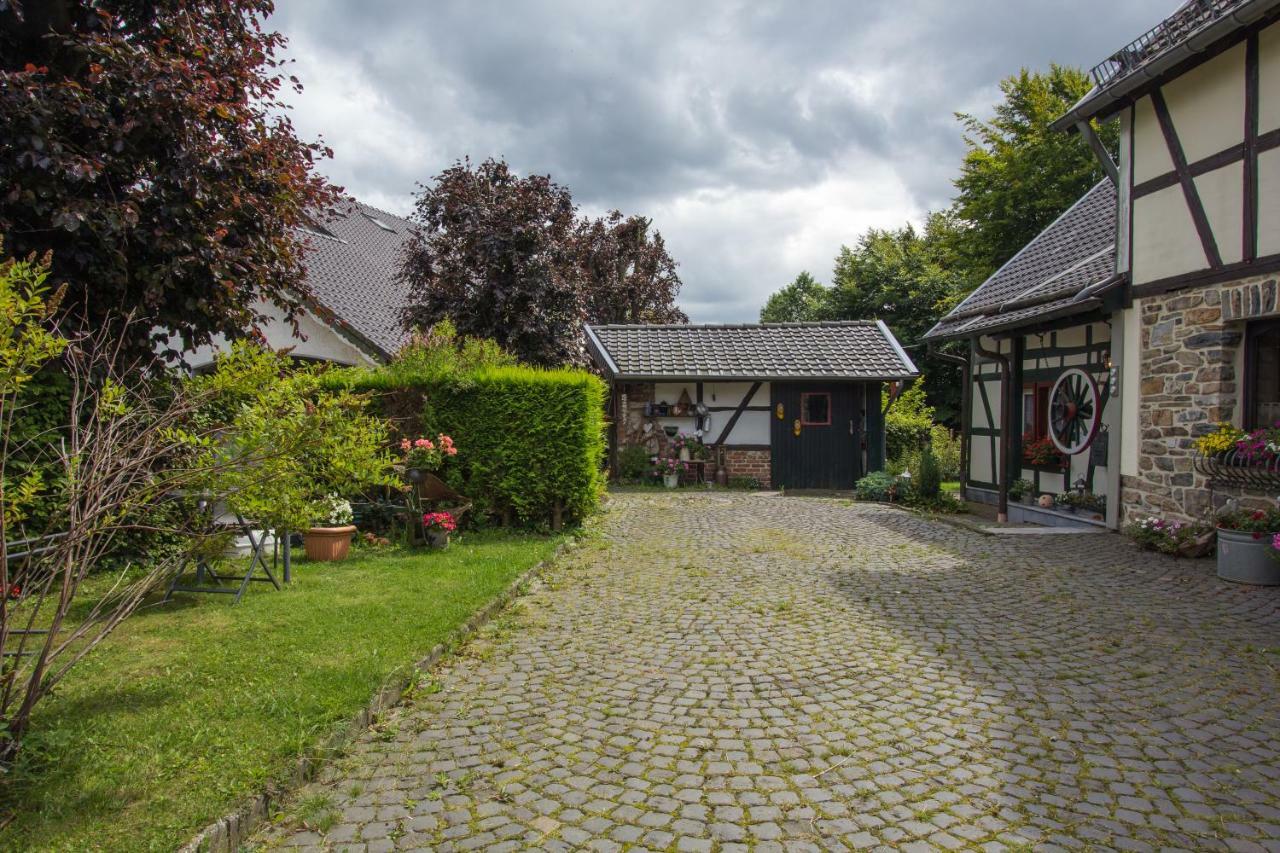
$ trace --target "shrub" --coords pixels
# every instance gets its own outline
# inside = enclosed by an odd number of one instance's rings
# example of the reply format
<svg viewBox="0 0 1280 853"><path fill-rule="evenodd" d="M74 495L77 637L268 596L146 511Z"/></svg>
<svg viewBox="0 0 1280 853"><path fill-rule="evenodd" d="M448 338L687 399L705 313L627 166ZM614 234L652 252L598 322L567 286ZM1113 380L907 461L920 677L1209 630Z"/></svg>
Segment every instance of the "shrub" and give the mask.
<svg viewBox="0 0 1280 853"><path fill-rule="evenodd" d="M896 477L884 471L877 471L869 474L858 480L855 486L855 494L858 499L870 501L889 501L890 493L896 482Z"/></svg>
<svg viewBox="0 0 1280 853"><path fill-rule="evenodd" d="M1010 484L1008 491L1009 498L1013 500L1021 500L1024 496L1035 493L1035 485L1031 480L1023 479L1019 479Z"/></svg>
<svg viewBox="0 0 1280 853"><path fill-rule="evenodd" d="M944 481L952 481L961 479L961 437L941 424L934 424L931 429L930 445L936 458Z"/></svg>
<svg viewBox="0 0 1280 853"><path fill-rule="evenodd" d="M893 404L885 416L886 446L886 459L900 460L920 449L929 438L934 424L934 410L927 402L923 384L918 382L905 390ZM881 404L887 403L887 397Z"/></svg>
<svg viewBox="0 0 1280 853"><path fill-rule="evenodd" d="M916 463L912 471L912 484L913 496L923 501L935 501L941 492L941 473L937 459L931 449L926 448L918 455Z"/></svg>
<svg viewBox="0 0 1280 853"><path fill-rule="evenodd" d="M727 483L728 487L732 489L749 490L758 490L762 488L762 485L758 478L748 475L734 475L729 477Z"/></svg>
<svg viewBox="0 0 1280 853"><path fill-rule="evenodd" d="M635 482L644 480L649 474L651 470L651 455L647 449L640 445L626 445L618 450L618 478L624 482Z"/></svg>
<svg viewBox="0 0 1280 853"><path fill-rule="evenodd" d="M603 381L581 370L547 370L528 367L484 368L472 374L470 382L431 389L423 415L432 418L431 431L449 432L457 440L460 451L446 476L455 489L473 499L480 513L511 511L518 523L535 526L544 524L558 505L568 521L580 521L596 510L604 482L601 464L605 448L604 404L606 391Z"/></svg>

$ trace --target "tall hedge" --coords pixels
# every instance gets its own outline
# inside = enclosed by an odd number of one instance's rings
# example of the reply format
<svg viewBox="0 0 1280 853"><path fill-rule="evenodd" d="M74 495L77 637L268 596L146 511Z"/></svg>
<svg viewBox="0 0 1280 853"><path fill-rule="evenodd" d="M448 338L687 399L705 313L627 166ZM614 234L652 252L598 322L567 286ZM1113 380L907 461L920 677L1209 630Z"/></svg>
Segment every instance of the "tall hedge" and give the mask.
<svg viewBox="0 0 1280 853"><path fill-rule="evenodd" d="M597 508L604 486L602 464L606 446L604 412L606 389L600 378L581 370L551 370L522 366L487 367L445 376L432 372L413 374L402 370L393 375L385 369L336 373L330 381L375 394L401 436L450 434L460 451L446 466L445 479L453 488L472 499L478 515L510 516L523 526L544 526L552 521L558 506L566 524L582 520Z"/></svg>

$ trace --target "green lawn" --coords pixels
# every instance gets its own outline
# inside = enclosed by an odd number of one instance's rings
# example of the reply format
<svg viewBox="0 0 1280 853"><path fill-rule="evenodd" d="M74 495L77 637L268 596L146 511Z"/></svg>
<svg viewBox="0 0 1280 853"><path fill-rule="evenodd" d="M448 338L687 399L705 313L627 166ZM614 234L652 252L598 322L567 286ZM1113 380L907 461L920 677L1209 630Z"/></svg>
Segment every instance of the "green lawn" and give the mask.
<svg viewBox="0 0 1280 853"><path fill-rule="evenodd" d="M280 593L261 583L236 606L222 596L183 596L179 602L143 608L80 666L39 710L18 765L4 782L0 849L126 850L173 849L246 796L290 771L299 753L355 714L394 673L402 672L524 571L552 553L559 539L492 532L467 535L444 552L366 551L341 564L296 564L293 585Z"/></svg>
<svg viewBox="0 0 1280 853"><path fill-rule="evenodd" d="M958 493L960 489L960 481L947 481L942 483L942 491L950 493Z"/></svg>

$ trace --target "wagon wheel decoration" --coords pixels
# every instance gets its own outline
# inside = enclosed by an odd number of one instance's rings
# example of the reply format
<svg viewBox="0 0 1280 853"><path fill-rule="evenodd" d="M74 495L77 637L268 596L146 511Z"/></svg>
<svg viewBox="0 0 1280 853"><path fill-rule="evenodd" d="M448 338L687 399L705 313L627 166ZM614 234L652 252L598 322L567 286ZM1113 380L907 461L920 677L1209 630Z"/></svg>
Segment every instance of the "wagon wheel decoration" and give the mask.
<svg viewBox="0 0 1280 853"><path fill-rule="evenodd" d="M1089 374L1078 368L1071 368L1062 373L1053 386L1049 398L1049 431L1052 442L1061 453L1068 455L1079 454L1088 448L1097 434L1101 423L1102 403L1096 383Z"/></svg>

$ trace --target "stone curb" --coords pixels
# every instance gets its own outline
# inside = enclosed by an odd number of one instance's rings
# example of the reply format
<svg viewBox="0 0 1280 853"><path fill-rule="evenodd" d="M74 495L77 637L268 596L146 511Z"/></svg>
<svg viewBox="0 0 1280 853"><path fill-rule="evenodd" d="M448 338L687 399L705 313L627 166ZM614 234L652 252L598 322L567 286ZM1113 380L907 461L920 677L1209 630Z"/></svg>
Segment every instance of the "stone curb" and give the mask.
<svg viewBox="0 0 1280 853"><path fill-rule="evenodd" d="M273 804L278 804L303 785L313 780L324 763L351 743L385 712L400 701L415 672L426 672L440 662L444 657L474 636L476 632L521 595L524 586L563 554L576 541L571 538L557 546L551 556L524 571L501 593L433 648L402 675L392 677L364 708L321 743L312 747L300 758L287 778L248 798L232 811L207 826L179 849L179 853L235 853L266 820Z"/></svg>

